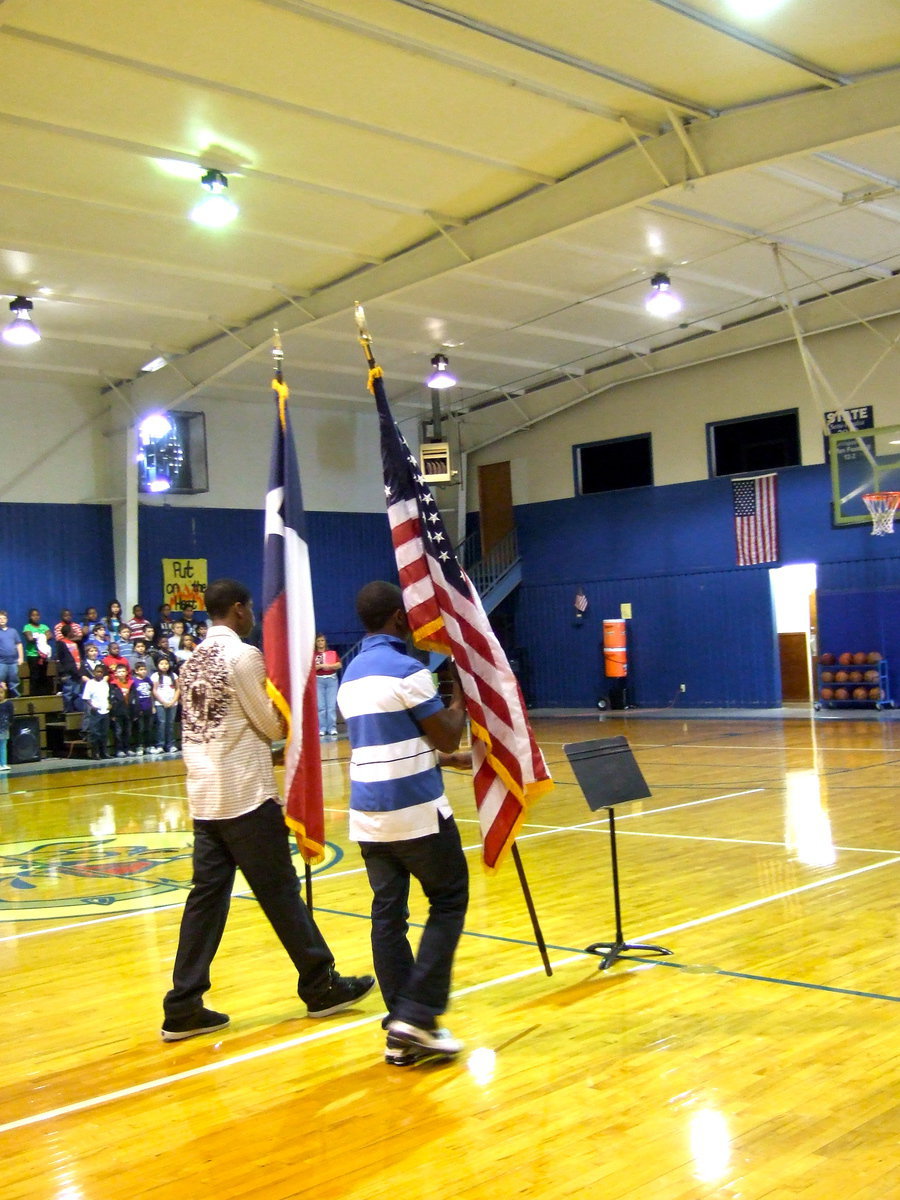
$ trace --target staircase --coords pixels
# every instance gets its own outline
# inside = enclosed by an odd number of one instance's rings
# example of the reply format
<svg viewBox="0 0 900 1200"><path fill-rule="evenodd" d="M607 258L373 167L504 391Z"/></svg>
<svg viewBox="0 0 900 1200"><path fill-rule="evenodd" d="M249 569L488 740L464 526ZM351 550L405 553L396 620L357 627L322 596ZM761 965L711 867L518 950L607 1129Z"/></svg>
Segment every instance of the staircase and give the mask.
<svg viewBox="0 0 900 1200"><path fill-rule="evenodd" d="M485 612L490 613L521 583L521 559L519 555L516 530L512 530L499 542L494 545L485 557L481 557L480 532L473 533L455 548L457 557L481 599ZM345 667L359 651L362 642L357 642L340 659ZM431 670L436 670L446 656L432 652L428 657L428 665Z"/></svg>

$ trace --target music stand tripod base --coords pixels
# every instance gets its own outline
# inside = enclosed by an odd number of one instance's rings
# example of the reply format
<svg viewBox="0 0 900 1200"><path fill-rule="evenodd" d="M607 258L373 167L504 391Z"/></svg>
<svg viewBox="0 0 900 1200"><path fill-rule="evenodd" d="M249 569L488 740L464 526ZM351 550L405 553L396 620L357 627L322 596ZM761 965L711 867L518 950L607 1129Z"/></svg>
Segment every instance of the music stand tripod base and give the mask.
<svg viewBox="0 0 900 1200"><path fill-rule="evenodd" d="M672 950L656 945L647 945L622 942L595 942L586 947L584 952L590 954L602 957L598 970L606 970L619 959L627 960L629 953L633 953L638 957L645 956L668 956L672 954Z"/></svg>

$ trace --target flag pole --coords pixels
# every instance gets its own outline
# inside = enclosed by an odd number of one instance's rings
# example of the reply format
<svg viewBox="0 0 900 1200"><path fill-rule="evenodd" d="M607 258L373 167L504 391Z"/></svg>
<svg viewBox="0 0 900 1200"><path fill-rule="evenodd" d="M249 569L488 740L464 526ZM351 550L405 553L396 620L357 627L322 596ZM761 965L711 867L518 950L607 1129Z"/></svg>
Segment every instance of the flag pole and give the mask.
<svg viewBox="0 0 900 1200"><path fill-rule="evenodd" d="M519 852L514 840L510 847L525 901L532 924L536 942L546 974L552 977L552 972L545 943ZM364 309L361 303L357 302L354 307L354 316L358 331L359 340L365 355L370 374L370 390L372 389L371 380L373 372L380 374L372 349L372 339L367 324Z"/></svg>
<svg viewBox="0 0 900 1200"><path fill-rule="evenodd" d="M284 407L286 403L288 391L284 384L283 375L283 367L284 353L279 329L275 327L273 331L273 346L272 350L273 366L273 376L272 387L276 394L276 404L283 423ZM304 859L306 907L313 914L313 892L311 864Z"/></svg>
<svg viewBox="0 0 900 1200"><path fill-rule="evenodd" d="M550 964L546 946L533 902L529 886L526 877L517 844L514 840L510 847L513 860L515 864L523 894L532 924L537 945L547 977L552 976L553 972Z"/></svg>

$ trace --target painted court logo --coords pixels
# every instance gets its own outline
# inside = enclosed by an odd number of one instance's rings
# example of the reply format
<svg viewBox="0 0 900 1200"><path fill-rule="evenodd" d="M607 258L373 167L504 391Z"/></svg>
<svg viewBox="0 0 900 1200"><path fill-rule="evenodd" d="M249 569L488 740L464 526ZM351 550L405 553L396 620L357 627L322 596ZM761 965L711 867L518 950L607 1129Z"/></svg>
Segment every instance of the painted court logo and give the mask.
<svg viewBox="0 0 900 1200"><path fill-rule="evenodd" d="M192 840L190 833L147 833L57 838L0 844L0 922L97 916L103 913L124 913L181 904L190 888ZM341 857L338 848L328 843L325 862L314 869L317 874L333 864ZM248 887L239 873L235 883L235 892L246 892Z"/></svg>

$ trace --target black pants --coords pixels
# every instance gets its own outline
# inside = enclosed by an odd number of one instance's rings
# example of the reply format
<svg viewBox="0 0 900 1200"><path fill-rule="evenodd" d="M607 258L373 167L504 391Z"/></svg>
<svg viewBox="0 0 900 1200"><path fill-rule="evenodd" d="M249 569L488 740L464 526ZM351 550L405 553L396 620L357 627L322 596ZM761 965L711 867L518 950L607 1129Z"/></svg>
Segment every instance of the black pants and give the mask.
<svg viewBox="0 0 900 1200"><path fill-rule="evenodd" d="M446 1010L449 999L453 958L463 929L468 900L468 869L455 820L440 816L438 833L424 837L394 842L365 842L359 844L373 893L371 938L375 971L389 1017L431 1029L436 1023L436 1018ZM430 904L429 913L415 956L408 940L408 899L411 876L418 880Z"/></svg>
<svg viewBox="0 0 900 1200"><path fill-rule="evenodd" d="M330 984L334 958L301 898L297 876L291 857L288 831L280 804L270 799L256 809L232 820L194 820L193 885L184 908L173 974L173 986L164 999L165 1015L179 1018L196 1012L202 1005L202 996L210 987L210 967L224 932L236 870L240 869L298 972L298 995L312 1007Z"/></svg>

